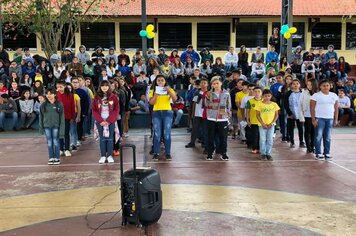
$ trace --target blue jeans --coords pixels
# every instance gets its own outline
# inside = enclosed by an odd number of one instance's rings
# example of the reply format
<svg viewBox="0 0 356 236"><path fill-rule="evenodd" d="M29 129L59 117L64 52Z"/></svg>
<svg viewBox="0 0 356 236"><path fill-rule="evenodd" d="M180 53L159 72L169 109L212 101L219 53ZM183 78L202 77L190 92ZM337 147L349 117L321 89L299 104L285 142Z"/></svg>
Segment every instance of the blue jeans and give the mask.
<svg viewBox="0 0 356 236"><path fill-rule="evenodd" d="M153 111L152 114L152 120L154 133L153 137L154 151L155 155L160 153L160 145L162 130L162 123L163 125L163 134L165 147L165 151L166 155L170 155L171 147L171 132L173 116L173 111L171 110L168 110L164 111Z"/></svg>
<svg viewBox="0 0 356 236"><path fill-rule="evenodd" d="M230 71L235 70L237 67L237 63L225 63L225 71L226 73Z"/></svg>
<svg viewBox="0 0 356 236"><path fill-rule="evenodd" d="M181 118L183 114L183 110L179 109L180 110L175 111L176 116L174 121L174 125L177 125L177 127L180 123Z"/></svg>
<svg viewBox="0 0 356 236"><path fill-rule="evenodd" d="M335 74L330 71L326 71L326 78L329 79L335 77L338 79L342 78L341 77L341 72L339 71L338 70L336 74Z"/></svg>
<svg viewBox="0 0 356 236"><path fill-rule="evenodd" d="M16 126L18 118L18 114L15 112L10 113L0 112L0 128L4 129L5 127L4 128L5 118L7 117L11 118L12 122L11 129L16 128Z"/></svg>
<svg viewBox="0 0 356 236"><path fill-rule="evenodd" d="M77 124L74 120L74 122L71 122L70 125L70 136L71 144L72 146L76 146L77 144L78 137L77 132Z"/></svg>
<svg viewBox="0 0 356 236"><path fill-rule="evenodd" d="M100 124L96 123L100 139L100 151L101 157L106 157L111 156L113 151L114 145L114 137L115 123L110 124L109 127L109 137L104 137L103 134L103 128Z"/></svg>
<svg viewBox="0 0 356 236"><path fill-rule="evenodd" d="M318 124L316 128L315 129L315 153L316 155L321 154L321 142L323 138L324 153L322 154L327 155L331 154L330 153L331 137L331 132L333 125L333 119L331 119L317 118Z"/></svg>
<svg viewBox="0 0 356 236"><path fill-rule="evenodd" d="M272 151L273 141L273 136L275 127L274 125L270 128L266 129L261 126L259 126L259 131L260 139L259 143L261 155L271 155Z"/></svg>
<svg viewBox="0 0 356 236"><path fill-rule="evenodd" d="M53 127L51 128L44 128L45 135L47 139L47 143L49 155L49 159L51 158L60 159L60 152L59 133L59 128L57 127Z"/></svg>

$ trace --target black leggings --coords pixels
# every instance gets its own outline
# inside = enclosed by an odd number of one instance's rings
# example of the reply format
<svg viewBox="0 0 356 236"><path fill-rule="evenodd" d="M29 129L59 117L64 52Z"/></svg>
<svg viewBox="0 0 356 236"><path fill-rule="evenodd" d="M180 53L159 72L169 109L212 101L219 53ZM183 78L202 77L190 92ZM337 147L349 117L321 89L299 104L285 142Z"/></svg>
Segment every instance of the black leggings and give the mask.
<svg viewBox="0 0 356 236"><path fill-rule="evenodd" d="M305 129L304 136L307 148L307 149L311 151L314 150L314 146L315 130L312 123L312 119L309 117L305 117L304 128Z"/></svg>
<svg viewBox="0 0 356 236"><path fill-rule="evenodd" d="M214 150L214 143L216 135L219 139L219 144L216 148L216 152L224 155L227 151L227 143L228 125L228 121L218 122L208 120L207 122L208 136L208 148L207 146L208 151L208 155L212 155Z"/></svg>
<svg viewBox="0 0 356 236"><path fill-rule="evenodd" d="M295 122L297 125L299 141L301 144L303 141L303 128L302 123L298 120L300 119L294 119L288 118L287 121L287 128L289 132L290 136L290 142L291 144L295 144L294 139L294 134Z"/></svg>
<svg viewBox="0 0 356 236"><path fill-rule="evenodd" d="M64 139L60 139L60 149L61 151L68 150L69 150L70 144L70 121L69 119L65 119L65 132Z"/></svg>

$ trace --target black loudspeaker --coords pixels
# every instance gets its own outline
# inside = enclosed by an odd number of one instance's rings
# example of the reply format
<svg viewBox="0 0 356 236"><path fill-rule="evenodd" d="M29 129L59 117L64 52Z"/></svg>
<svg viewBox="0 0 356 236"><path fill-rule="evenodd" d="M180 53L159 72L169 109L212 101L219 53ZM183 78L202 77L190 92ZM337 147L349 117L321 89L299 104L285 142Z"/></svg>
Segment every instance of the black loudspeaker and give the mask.
<svg viewBox="0 0 356 236"><path fill-rule="evenodd" d="M121 156L120 161L121 183L121 195L122 217L122 225L130 224L134 224L138 226L145 226L157 222L161 216L162 212L162 196L160 175L156 170L149 168L136 168L136 149L135 145L129 144L123 144L120 148L120 154ZM123 147L129 147L133 149L133 169L123 172Z"/></svg>

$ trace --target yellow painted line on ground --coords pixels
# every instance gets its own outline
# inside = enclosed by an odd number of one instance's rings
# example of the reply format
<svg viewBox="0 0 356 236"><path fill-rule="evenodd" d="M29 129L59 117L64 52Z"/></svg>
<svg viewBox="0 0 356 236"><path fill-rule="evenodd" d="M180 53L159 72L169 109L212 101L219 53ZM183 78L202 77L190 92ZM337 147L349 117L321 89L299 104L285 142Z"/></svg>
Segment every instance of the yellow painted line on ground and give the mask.
<svg viewBox="0 0 356 236"><path fill-rule="evenodd" d="M183 211L209 211L226 213L238 216L289 224L328 235L353 235L356 230L356 204L349 202L345 202L314 196L284 192L249 188L226 186L194 185L167 184L162 185L164 209ZM83 215L104 196L115 191L116 187L99 187L70 190L4 198L0 199L0 232L46 221ZM120 207L120 191L108 197L90 213L116 212Z"/></svg>

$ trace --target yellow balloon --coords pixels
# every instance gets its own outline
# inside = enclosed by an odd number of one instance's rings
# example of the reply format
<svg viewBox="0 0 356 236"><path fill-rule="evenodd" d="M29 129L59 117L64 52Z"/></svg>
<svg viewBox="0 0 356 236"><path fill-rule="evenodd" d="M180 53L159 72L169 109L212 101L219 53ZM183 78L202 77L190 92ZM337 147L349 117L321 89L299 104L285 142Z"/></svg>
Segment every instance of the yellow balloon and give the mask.
<svg viewBox="0 0 356 236"><path fill-rule="evenodd" d="M154 38L155 34L155 33L151 31L152 32L148 32L147 34L148 38Z"/></svg>
<svg viewBox="0 0 356 236"><path fill-rule="evenodd" d="M284 32L284 37L285 39L289 39L291 37L291 33L287 32L285 34Z"/></svg>
<svg viewBox="0 0 356 236"><path fill-rule="evenodd" d="M297 28L296 27L293 27L289 28L288 32L292 34L293 34L297 32Z"/></svg>
<svg viewBox="0 0 356 236"><path fill-rule="evenodd" d="M146 26L146 31L148 32L152 32L154 29L154 25L150 24Z"/></svg>

